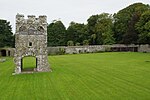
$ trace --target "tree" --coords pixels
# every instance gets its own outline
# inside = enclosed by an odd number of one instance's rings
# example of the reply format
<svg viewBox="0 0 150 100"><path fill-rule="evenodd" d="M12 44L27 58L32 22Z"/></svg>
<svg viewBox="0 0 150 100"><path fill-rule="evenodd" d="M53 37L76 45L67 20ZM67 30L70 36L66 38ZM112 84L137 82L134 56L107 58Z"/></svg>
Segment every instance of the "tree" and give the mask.
<svg viewBox="0 0 150 100"><path fill-rule="evenodd" d="M136 24L136 29L139 33L139 43L142 44L150 44L150 10L146 10L148 11L144 12L140 18L139 22Z"/></svg>
<svg viewBox="0 0 150 100"><path fill-rule="evenodd" d="M140 3L135 3L131 5L130 5L127 7L121 10L116 14L114 14L114 33L115 33L114 35L116 39L116 42L119 43L123 43L127 44L138 43L138 33L135 29L135 26L138 21L139 21L140 17L144 11L148 10L149 9L149 5L147 5Z"/></svg>
<svg viewBox="0 0 150 100"><path fill-rule="evenodd" d="M49 24L47 28L48 38L48 46L62 46L66 45L66 29L62 22L60 21L53 21L53 22Z"/></svg>
<svg viewBox="0 0 150 100"><path fill-rule="evenodd" d="M90 34L91 35L96 33L95 27L97 23L97 21L99 17L99 15L94 15L90 16L90 18L86 21L88 22L87 26L88 30L88 34L89 32Z"/></svg>
<svg viewBox="0 0 150 100"><path fill-rule="evenodd" d="M138 43L137 39L138 41L138 33L135 29L135 25L138 21L139 20L139 16L136 11L134 15L133 13L133 16L132 16L130 21L128 23L128 27L125 34L123 34L123 37L122 42L125 44L137 44Z"/></svg>
<svg viewBox="0 0 150 100"><path fill-rule="evenodd" d="M11 27L10 22L8 22L5 20L0 20L0 47L14 47L14 36L12 32L12 28Z"/></svg>
<svg viewBox="0 0 150 100"><path fill-rule="evenodd" d="M103 34L104 39L103 40L103 44L107 45L111 45L115 43L115 37L114 39L112 30L109 30Z"/></svg>
<svg viewBox="0 0 150 100"><path fill-rule="evenodd" d="M71 22L67 30L67 37L66 37L68 41L71 40L73 40L74 43L78 43L82 44L82 41L86 39L87 39L87 29L86 25L78 23L72 22Z"/></svg>
<svg viewBox="0 0 150 100"><path fill-rule="evenodd" d="M88 22L87 26L88 36L90 37L87 37L91 40L89 41L91 45L93 45L97 44L96 38L97 40L97 36L96 27L95 29L97 22L99 16L97 15L93 15L89 17L87 21Z"/></svg>
<svg viewBox="0 0 150 100"><path fill-rule="evenodd" d="M88 30L89 28L88 32L91 32L88 34L91 34L90 39L90 43L93 44L98 44L96 45L101 44L112 44L114 43L113 32L112 30L113 26L113 19L112 15L111 15L107 13L103 13L99 15L94 15L89 18L88 21ZM92 22L93 21L95 22Z"/></svg>
<svg viewBox="0 0 150 100"><path fill-rule="evenodd" d="M92 34L90 38L91 42L91 44L94 44L92 45L96 44L96 34Z"/></svg>

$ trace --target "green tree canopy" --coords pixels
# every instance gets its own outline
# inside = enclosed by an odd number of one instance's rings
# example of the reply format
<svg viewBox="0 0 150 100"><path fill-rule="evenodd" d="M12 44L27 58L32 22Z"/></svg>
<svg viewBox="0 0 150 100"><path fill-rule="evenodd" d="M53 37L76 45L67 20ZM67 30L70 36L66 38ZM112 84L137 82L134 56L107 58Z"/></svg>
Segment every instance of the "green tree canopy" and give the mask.
<svg viewBox="0 0 150 100"><path fill-rule="evenodd" d="M93 45L97 44L97 40L96 42L97 36L96 27L98 19L99 16L97 15L93 15L89 17L87 21L88 22L87 27L88 34L91 46L92 45Z"/></svg>
<svg viewBox="0 0 150 100"><path fill-rule="evenodd" d="M93 44L113 44L114 42L113 33L113 29L112 31L113 27L113 19L112 15L111 15L107 13L103 13L99 15L94 15L89 18L88 21L88 30L90 37L90 43Z"/></svg>
<svg viewBox="0 0 150 100"><path fill-rule="evenodd" d="M14 47L14 37L12 31L12 29L10 23L5 20L0 20L0 47Z"/></svg>
<svg viewBox="0 0 150 100"><path fill-rule="evenodd" d="M140 17L142 14L144 12L149 9L149 5L147 5L140 3L135 3L131 5L130 5L127 7L121 10L116 14L114 14L114 29L116 41L118 43L126 43L124 44L139 43L137 42L138 40L138 33L135 29L135 26L138 21L139 21Z"/></svg>
<svg viewBox="0 0 150 100"><path fill-rule="evenodd" d="M139 22L136 24L136 28L139 33L139 43L142 44L148 44L146 43L150 44L150 10L146 10L148 11L144 12L140 18Z"/></svg>
<svg viewBox="0 0 150 100"><path fill-rule="evenodd" d="M72 21L67 29L67 38L68 42L70 40L72 40L75 44L78 43L82 44L83 40L87 39L87 29L86 25L78 23L73 22Z"/></svg>
<svg viewBox="0 0 150 100"><path fill-rule="evenodd" d="M66 37L66 29L64 25L61 21L53 21L53 22L49 24L47 29L48 37L48 46L63 46L67 44L65 43L67 43L65 39Z"/></svg>

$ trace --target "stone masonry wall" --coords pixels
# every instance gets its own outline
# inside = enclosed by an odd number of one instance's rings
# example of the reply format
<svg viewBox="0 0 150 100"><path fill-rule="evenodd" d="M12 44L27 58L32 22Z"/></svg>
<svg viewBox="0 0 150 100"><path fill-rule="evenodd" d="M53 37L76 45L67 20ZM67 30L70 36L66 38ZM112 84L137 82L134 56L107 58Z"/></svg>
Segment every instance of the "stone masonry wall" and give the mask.
<svg viewBox="0 0 150 100"><path fill-rule="evenodd" d="M120 49L124 48L122 49L126 48L124 49L128 48L126 51L125 49L124 52L128 51L135 52L150 52L150 45L127 45L119 44L115 44L113 45L101 45L85 46L64 46L52 47L48 47L48 53L49 55L58 54L64 53L65 54L72 54L87 53L102 52L109 51L113 51L112 48L122 48ZM133 49L136 49L137 47L137 51ZM122 51L123 51L123 50L119 50Z"/></svg>
<svg viewBox="0 0 150 100"><path fill-rule="evenodd" d="M139 45L138 50L138 52L150 52L150 45L146 44L147 45Z"/></svg>
<svg viewBox="0 0 150 100"><path fill-rule="evenodd" d="M39 18L35 18L35 16L28 16L28 19L24 19L24 16L22 15L17 15L16 18L16 26L15 43L15 50L14 61L16 65L15 73L17 73L17 74L22 72L22 59L26 56L32 56L36 58L37 60L36 68L33 70L38 71L48 71L50 70L48 61L47 52L47 27L46 16L39 16Z"/></svg>
<svg viewBox="0 0 150 100"><path fill-rule="evenodd" d="M72 54L81 53L85 53L90 52L88 53L92 52L90 53L96 52L100 52L111 51L111 49L109 48L114 47L127 47L126 45L99 45L95 46L70 46L68 47L64 46L52 47L47 47L47 52L49 55L64 54L64 53L67 54ZM147 45L128 45L128 47L137 47L138 48L138 52L150 52L150 45L146 44ZM9 49L11 53L10 57L11 56L14 56L15 49L13 48L9 48ZM6 48L1 48L1 50L5 49ZM8 50L7 48L6 50Z"/></svg>

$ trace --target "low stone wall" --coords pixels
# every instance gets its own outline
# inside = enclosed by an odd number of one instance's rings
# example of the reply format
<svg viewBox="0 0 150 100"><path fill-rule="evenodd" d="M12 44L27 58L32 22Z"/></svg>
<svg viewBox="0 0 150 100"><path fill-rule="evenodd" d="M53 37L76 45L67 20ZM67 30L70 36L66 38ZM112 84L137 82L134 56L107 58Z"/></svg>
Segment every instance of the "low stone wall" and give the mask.
<svg viewBox="0 0 150 100"><path fill-rule="evenodd" d="M138 52L150 52L150 45L146 44L148 45L139 45L138 48Z"/></svg>
<svg viewBox="0 0 150 100"><path fill-rule="evenodd" d="M138 46L136 45L125 45L118 44L114 45L100 45L86 46L72 46L66 47L65 53L70 54L86 53L103 52L112 52L110 51L116 52L114 51L118 52L125 51L123 52L127 51L136 52L138 51Z"/></svg>
<svg viewBox="0 0 150 100"><path fill-rule="evenodd" d="M49 47L47 48L49 56L50 55L54 55L61 54L65 54L66 48L68 47L62 47L64 46L60 47Z"/></svg>
<svg viewBox="0 0 150 100"><path fill-rule="evenodd" d="M147 45L125 45L119 44L116 44L112 45L100 45L84 46L62 46L54 47L50 47L46 48L48 49L48 54L51 55L55 55L68 54L72 54L87 53L103 52L130 52L128 51L133 52L150 52L150 45L146 44ZM0 56L2 56L2 52L1 52L2 50L6 50L6 56L14 56L14 53L15 49L13 48L1 48L0 50Z"/></svg>
<svg viewBox="0 0 150 100"><path fill-rule="evenodd" d="M99 45L95 46L70 46L66 48L65 53L68 54L73 54L84 53L88 53L101 52L105 51L105 47L101 45L97 46Z"/></svg>
<svg viewBox="0 0 150 100"><path fill-rule="evenodd" d="M49 55L62 54L72 54L87 53L102 52L150 52L150 45L133 45L135 44L130 45L116 44L112 45L100 45L84 46L68 46L64 47L66 46L52 47L48 47L48 53Z"/></svg>

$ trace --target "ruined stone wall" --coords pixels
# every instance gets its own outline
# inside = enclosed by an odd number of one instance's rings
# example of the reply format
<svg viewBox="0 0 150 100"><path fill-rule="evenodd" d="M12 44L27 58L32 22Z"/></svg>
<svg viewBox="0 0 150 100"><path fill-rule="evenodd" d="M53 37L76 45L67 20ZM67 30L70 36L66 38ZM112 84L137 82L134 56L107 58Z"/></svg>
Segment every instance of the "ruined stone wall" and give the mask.
<svg viewBox="0 0 150 100"><path fill-rule="evenodd" d="M74 54L85 53L89 53L102 52L109 51L113 51L112 48L116 48L116 49L120 48L120 51L117 52L123 51L126 52L130 51L131 52L141 52L145 51L146 52L150 52L150 45L133 45L135 44L130 45L116 44L113 45L100 45L84 46L66 46L66 47L64 46L60 47L62 46L56 47L48 47L48 53L49 55L54 54L62 54L60 53L64 52L64 54ZM126 50L121 50L124 49Z"/></svg>
<svg viewBox="0 0 150 100"><path fill-rule="evenodd" d="M98 52L102 51L100 52L105 51L105 47L102 45L96 45L98 46L94 45L96 46L77 46L73 47L75 46L70 46L66 48L65 53L68 54L72 54L85 53L92 53L96 52L100 51Z"/></svg>
<svg viewBox="0 0 150 100"><path fill-rule="evenodd" d="M147 45L139 45L138 50L138 52L150 52L150 45L146 44Z"/></svg>
<svg viewBox="0 0 150 100"><path fill-rule="evenodd" d="M90 53L99 52L111 51L112 50L109 48L113 47L119 47L117 48L122 47L127 47L126 45L119 45L115 44L117 45L105 45L89 46L71 46L67 47L65 46L51 47L47 47L47 53L50 55L65 54L72 54L81 53L85 53L90 52L88 53L92 52ZM150 45L146 44L148 45L128 45L128 47L137 47L138 48L138 52L150 52ZM9 48L9 49L11 53L10 53L11 55L9 56L14 56L15 49L13 48ZM2 50L6 48L1 48L0 50Z"/></svg>

